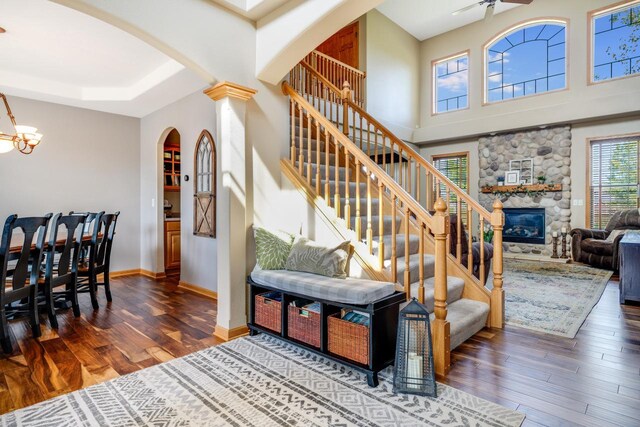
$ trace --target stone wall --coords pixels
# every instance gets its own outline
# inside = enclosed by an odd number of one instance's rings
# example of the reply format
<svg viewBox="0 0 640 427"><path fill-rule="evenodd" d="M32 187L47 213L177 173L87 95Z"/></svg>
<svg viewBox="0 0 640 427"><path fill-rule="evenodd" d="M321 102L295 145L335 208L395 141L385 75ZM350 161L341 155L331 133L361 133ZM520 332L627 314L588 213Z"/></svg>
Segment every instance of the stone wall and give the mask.
<svg viewBox="0 0 640 427"><path fill-rule="evenodd" d="M549 192L542 196L532 197L522 194L501 198L505 208L533 208L544 207L546 211L546 246L507 242L504 247L508 252L550 255L552 251L551 234L554 230L560 234L562 226L570 230L571 210L571 130L569 125L544 129L539 129L481 137L479 141L479 188L497 185L497 177L504 177L511 160L533 159L534 166L533 179L542 173L546 176L548 184L562 183L563 188L562 192ZM495 195L481 193L479 199L481 204L490 211Z"/></svg>

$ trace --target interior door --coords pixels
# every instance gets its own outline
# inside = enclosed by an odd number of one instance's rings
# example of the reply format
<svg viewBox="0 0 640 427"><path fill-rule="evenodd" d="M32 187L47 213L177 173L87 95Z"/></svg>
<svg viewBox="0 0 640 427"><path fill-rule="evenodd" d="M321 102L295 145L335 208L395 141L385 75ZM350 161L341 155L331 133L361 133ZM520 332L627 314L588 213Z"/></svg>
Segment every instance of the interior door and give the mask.
<svg viewBox="0 0 640 427"><path fill-rule="evenodd" d="M329 38L315 49L342 62L355 68L359 68L359 46L358 42L359 28L359 21L348 25Z"/></svg>

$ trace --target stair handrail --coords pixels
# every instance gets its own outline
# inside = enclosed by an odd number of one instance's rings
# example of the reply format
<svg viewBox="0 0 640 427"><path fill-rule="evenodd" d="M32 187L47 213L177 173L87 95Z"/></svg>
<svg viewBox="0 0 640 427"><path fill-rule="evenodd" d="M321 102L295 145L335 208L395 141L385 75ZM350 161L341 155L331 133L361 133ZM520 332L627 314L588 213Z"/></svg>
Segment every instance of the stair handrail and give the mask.
<svg viewBox="0 0 640 427"><path fill-rule="evenodd" d="M351 90L349 82L343 82L343 89L341 90L309 64L304 61L298 64L315 75L316 78L324 83L336 96L341 98L345 102L361 116L366 118L370 123L375 125L384 136L394 141L394 144L402 148L402 151L408 155L426 169L438 177L441 182L452 189L459 197L472 206L487 220L491 221L491 213L485 208L471 197L454 183L445 175L407 144L403 141L356 103L347 95L345 96L345 89Z"/></svg>
<svg viewBox="0 0 640 427"><path fill-rule="evenodd" d="M312 99L311 103L316 103L317 98L328 100L330 104L341 103L342 111L330 106L328 112L334 125L342 128L344 135L352 135L356 140L356 117L360 118L360 144L362 149L362 124L364 118L368 130L373 124L376 147L375 155L378 159L377 147L378 135L390 141L392 159L397 151L401 159L406 155L409 162L413 161L427 172L427 178L434 177L435 182L427 182L427 187L435 185L439 197L440 185L443 185L447 196L446 205L450 208L449 197L451 190L457 197L457 233L456 254L452 256L462 266L462 248L461 233L463 226L461 217L462 201L467 205L468 214L469 240L463 243L468 245L467 268L471 273L473 261L472 240L472 211L479 215L480 253L480 280L470 275L470 279L483 288L486 294L490 294L491 304L491 326L504 327L503 255L502 244L502 233L504 224L503 204L496 198L490 212L413 149L384 126L353 100L353 95L349 81L344 81L341 90L306 61L302 61L290 72L290 78L294 85L301 89L301 93ZM493 229L494 256L493 261L493 288L490 292L484 282L485 271L484 252L484 225L490 225ZM427 213L427 209L420 204L418 189L416 187L416 196L420 207ZM313 90L313 85L319 83L323 91ZM427 201L425 205L435 207L435 200ZM327 107L325 102L324 111L327 116ZM415 187L419 186L419 180L416 179ZM411 192L404 191L413 199ZM412 183L409 175L409 186ZM311 73L307 76L304 72ZM311 85L311 91L307 86Z"/></svg>
<svg viewBox="0 0 640 427"><path fill-rule="evenodd" d="M343 81L350 81L354 94L354 101L359 105L364 107L365 103L365 86L366 72L358 69L316 50L314 50L307 55L303 60L318 73L323 75L335 86L341 86Z"/></svg>
<svg viewBox="0 0 640 427"><path fill-rule="evenodd" d="M353 167L356 185L356 211L359 212L359 198L361 175L365 175L367 190L367 217L368 221L367 238L371 252L372 233L371 226L373 194L370 189L372 181L378 188L379 228L379 258L384 260L384 250L381 218L384 213L383 204L385 199L391 198L391 210L392 224L396 223L396 210L401 208L404 213L405 256L404 289L408 298L411 294L409 262L409 237L411 224L417 224L420 242L418 258L419 272L418 301L425 302L424 251L425 233L429 230L434 234L434 319L432 323L435 371L441 375L446 375L450 365L450 325L447 319L447 266L448 250L446 245L449 231L449 221L446 203L439 197L435 204L436 214L432 216L399 184L365 153L331 121L327 118L290 85L285 81L282 85L283 94L289 96L291 111L291 167L295 168L297 163L298 175L311 187L312 178L311 137L315 129L316 155L316 191L320 197L320 171L322 164L320 146L322 137L324 137L325 177L325 188L324 199L329 204L331 200L329 187L330 175L330 141L333 137L335 178L334 185L335 201L333 206L339 218L341 216L339 167L344 157L345 185L344 196L345 200L344 219L350 229L351 214L349 201L350 171ZM392 259L391 263L392 279L396 283L396 239L398 231L392 226ZM308 155L307 168L304 168L304 131L305 127ZM301 153L298 158L297 154L296 140ZM356 212L356 228L359 220ZM294 126L297 118L299 127ZM385 266L380 262L381 269Z"/></svg>
<svg viewBox="0 0 640 427"><path fill-rule="evenodd" d="M316 108L305 99L290 85L286 81L282 83L282 93L293 99L300 105L323 127L330 130L331 135L339 141L341 145L352 149L349 153L359 161L361 165L365 167L370 171L377 171L376 179L383 183L385 187L397 195L401 202L407 206L431 229L433 217L420 205L415 200L411 195L383 170L352 141L338 129L335 126L332 122L323 115L317 112ZM334 128L338 132L331 132ZM298 159L291 159L295 162Z"/></svg>

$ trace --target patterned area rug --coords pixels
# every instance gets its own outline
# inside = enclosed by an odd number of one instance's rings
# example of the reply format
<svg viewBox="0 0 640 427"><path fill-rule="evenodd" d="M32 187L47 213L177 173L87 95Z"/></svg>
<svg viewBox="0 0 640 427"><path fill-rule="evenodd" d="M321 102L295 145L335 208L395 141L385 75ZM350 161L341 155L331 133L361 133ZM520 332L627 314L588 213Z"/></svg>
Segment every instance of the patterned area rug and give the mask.
<svg viewBox="0 0 640 427"><path fill-rule="evenodd" d="M242 338L94 386L49 400L5 415L0 420L2 426L259 426L443 426L520 426L525 415L438 383L438 399L391 394L390 371L385 371L380 377L380 386L369 389L363 375L279 340L262 335Z"/></svg>
<svg viewBox="0 0 640 427"><path fill-rule="evenodd" d="M601 297L612 272L583 265L504 259L504 288L506 296L506 324L565 337L573 338L592 309Z"/></svg>

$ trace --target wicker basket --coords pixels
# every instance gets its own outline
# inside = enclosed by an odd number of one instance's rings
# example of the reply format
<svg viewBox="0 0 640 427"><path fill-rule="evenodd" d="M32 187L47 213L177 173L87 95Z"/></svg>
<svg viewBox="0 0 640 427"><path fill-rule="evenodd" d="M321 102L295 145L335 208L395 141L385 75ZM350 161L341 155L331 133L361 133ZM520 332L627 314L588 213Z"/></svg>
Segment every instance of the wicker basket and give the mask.
<svg viewBox="0 0 640 427"><path fill-rule="evenodd" d="M282 305L280 301L267 298L263 295L269 295L271 292L260 294L255 296L255 323L258 325L276 332L281 332L282 328L282 324L281 309Z"/></svg>
<svg viewBox="0 0 640 427"><path fill-rule="evenodd" d="M289 305L288 310L288 336L294 339L305 343L320 349L320 314L312 311L307 310L302 308Z"/></svg>
<svg viewBox="0 0 640 427"><path fill-rule="evenodd" d="M328 351L334 354L365 365L369 363L369 327L352 322L342 320L339 312L331 315L327 317L328 329Z"/></svg>

